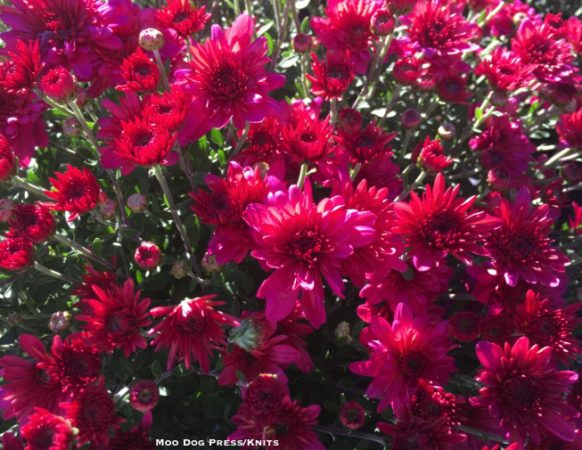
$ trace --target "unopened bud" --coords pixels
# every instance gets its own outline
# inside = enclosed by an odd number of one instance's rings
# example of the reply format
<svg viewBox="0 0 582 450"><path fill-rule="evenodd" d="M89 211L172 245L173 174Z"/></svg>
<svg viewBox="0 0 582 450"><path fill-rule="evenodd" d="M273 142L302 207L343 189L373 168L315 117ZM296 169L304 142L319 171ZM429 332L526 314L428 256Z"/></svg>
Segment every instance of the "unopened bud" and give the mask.
<svg viewBox="0 0 582 450"><path fill-rule="evenodd" d="M80 135L81 131L80 125L79 125L78 121L74 118L67 118L63 123L63 131L66 136L72 137L76 137Z"/></svg>
<svg viewBox="0 0 582 450"><path fill-rule="evenodd" d="M61 66L57 66L50 69L42 76L39 85L41 91L48 97L58 102L67 103L75 98L76 90L76 80L69 70Z"/></svg>
<svg viewBox="0 0 582 450"><path fill-rule="evenodd" d="M261 333L253 320L249 318L241 319L240 325L231 329L229 335L229 341L235 344L246 351L251 351L258 347L261 336Z"/></svg>
<svg viewBox="0 0 582 450"><path fill-rule="evenodd" d="M394 29L394 17L392 13L386 9L381 9L376 12L373 17L371 22L372 30L376 35L381 36L386 36L392 33Z"/></svg>
<svg viewBox="0 0 582 450"><path fill-rule="evenodd" d="M446 122L439 126L438 131L439 136L444 140L450 141L454 139L456 133L456 129L454 125L452 123Z"/></svg>
<svg viewBox="0 0 582 450"><path fill-rule="evenodd" d="M1 223L5 223L9 221L13 214L13 211L14 205L12 201L8 199L0 199L0 221Z"/></svg>
<svg viewBox="0 0 582 450"><path fill-rule="evenodd" d="M53 313L50 319L48 327L54 333L58 333L65 330L69 327L70 323L71 315L68 311L59 311L54 313Z"/></svg>
<svg viewBox="0 0 582 450"><path fill-rule="evenodd" d="M312 37L306 34L300 33L294 37L292 42L294 50L299 53L305 53L313 49L314 41Z"/></svg>
<svg viewBox="0 0 582 450"><path fill-rule="evenodd" d="M208 272L210 273L219 271L221 267L217 262L216 257L207 253L206 253L203 258L201 263L203 268Z"/></svg>
<svg viewBox="0 0 582 450"><path fill-rule="evenodd" d="M345 340L351 341L351 329L350 324L346 321L341 321L337 326L335 330L335 335L338 340L342 340L347 339Z"/></svg>
<svg viewBox="0 0 582 450"><path fill-rule="evenodd" d="M138 193L134 193L128 197L127 205L133 213L137 213L145 211L147 208L147 199L144 194Z"/></svg>
<svg viewBox="0 0 582 450"><path fill-rule="evenodd" d="M139 37L139 44L142 49L150 51L159 50L165 45L165 40L163 34L160 30L153 28L148 28L141 31Z"/></svg>
<svg viewBox="0 0 582 450"><path fill-rule="evenodd" d="M111 219L115 216L117 207L116 202L112 199L108 198L103 192L99 204L99 210L103 218L107 219Z"/></svg>
<svg viewBox="0 0 582 450"><path fill-rule="evenodd" d="M173 265L170 271L171 275L176 279L181 279L187 276L190 270L190 266L188 262L184 260L177 260Z"/></svg>
<svg viewBox="0 0 582 450"><path fill-rule="evenodd" d="M406 109L403 113L401 118L402 124L405 128L412 129L418 127L422 122L422 117L420 113L415 109Z"/></svg>

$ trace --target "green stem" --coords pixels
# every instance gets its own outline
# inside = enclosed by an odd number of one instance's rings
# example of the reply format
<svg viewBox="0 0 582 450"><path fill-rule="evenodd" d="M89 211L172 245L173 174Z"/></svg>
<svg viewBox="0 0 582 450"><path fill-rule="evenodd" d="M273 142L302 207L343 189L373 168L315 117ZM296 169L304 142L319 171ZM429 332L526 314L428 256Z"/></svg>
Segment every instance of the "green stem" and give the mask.
<svg viewBox="0 0 582 450"><path fill-rule="evenodd" d="M46 267L35 261L34 264L34 269L50 277L55 278L68 284L72 285L76 284L76 280Z"/></svg>
<svg viewBox="0 0 582 450"><path fill-rule="evenodd" d="M89 259L103 266L112 271L116 268L109 262L93 252L92 250L63 235L58 234L54 234L53 238L57 241L72 249L77 251L82 254Z"/></svg>
<svg viewBox="0 0 582 450"><path fill-rule="evenodd" d="M26 190L36 195L45 199L52 200L49 196L46 195L45 191L41 188L32 184L29 182L17 176L13 176L11 180L11 184L15 187L21 188Z"/></svg>
<svg viewBox="0 0 582 450"><path fill-rule="evenodd" d="M165 91L170 89L170 87L168 79L166 72L159 50L153 50L152 53L154 54L154 58L155 60L162 79L162 83L164 87Z"/></svg>
<svg viewBox="0 0 582 450"><path fill-rule="evenodd" d="M272 56L271 66L270 70L274 71L277 65L277 61L281 47L283 43L286 39L288 24L288 20L290 11L290 7L291 3L294 3L294 0L288 0L285 2L285 6L281 22L281 26L278 30L278 35L275 47ZM275 0L276 3L279 0Z"/></svg>
<svg viewBox="0 0 582 450"><path fill-rule="evenodd" d="M248 134L250 130L250 122L246 122L245 127L243 133L239 139L238 139L236 147L233 150L230 156L231 160L236 154L238 154L244 145L246 141ZM236 133L235 131L235 135L236 137Z"/></svg>
<svg viewBox="0 0 582 450"><path fill-rule="evenodd" d="M336 428L317 425L313 426L313 430L317 432L324 433L330 435L335 440L336 435L340 436L349 437L356 439L362 439L367 441L374 442L380 445L385 448L387 444L385 439L380 436L370 433L366 433Z"/></svg>
<svg viewBox="0 0 582 450"><path fill-rule="evenodd" d="M338 113L338 109L337 100L338 99L334 98L330 100L330 121L333 126L337 125Z"/></svg>
<svg viewBox="0 0 582 450"><path fill-rule="evenodd" d="M302 188L305 182L305 180L307 176L308 168L308 164L303 162L300 168L300 172L298 177L297 186L301 188Z"/></svg>
<svg viewBox="0 0 582 450"><path fill-rule="evenodd" d="M554 165L567 156L575 149L573 148L568 147L560 151L555 154L544 163L544 167L550 167Z"/></svg>
<svg viewBox="0 0 582 450"><path fill-rule="evenodd" d="M422 183L426 176L426 172L422 171L410 186L402 191L399 195L395 200L396 201L400 201L406 197L410 192L414 190Z"/></svg>

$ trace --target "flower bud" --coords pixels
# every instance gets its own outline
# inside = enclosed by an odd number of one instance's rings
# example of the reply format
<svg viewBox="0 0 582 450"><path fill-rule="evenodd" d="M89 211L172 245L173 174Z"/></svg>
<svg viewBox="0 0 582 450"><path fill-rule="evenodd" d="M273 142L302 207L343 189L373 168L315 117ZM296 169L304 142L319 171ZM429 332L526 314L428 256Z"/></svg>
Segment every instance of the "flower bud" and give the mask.
<svg viewBox="0 0 582 450"><path fill-rule="evenodd" d="M406 109L403 113L401 118L403 126L408 129L412 129L418 127L422 122L422 117L420 113L415 109Z"/></svg>
<svg viewBox="0 0 582 450"><path fill-rule="evenodd" d="M339 323L338 322L337 328L336 326L335 333L336 337L338 340L342 340L347 339L345 340L351 341L351 329L350 325L347 321L343 321Z"/></svg>
<svg viewBox="0 0 582 450"><path fill-rule="evenodd" d="M130 389L129 401L131 406L136 410L143 413L151 411L159 402L159 390L158 386L154 381L148 380L142 380L134 383Z"/></svg>
<svg viewBox="0 0 582 450"><path fill-rule="evenodd" d="M99 210L104 219L110 219L114 217L116 212L117 206L116 202L113 199L107 198L104 192L99 204Z"/></svg>
<svg viewBox="0 0 582 450"><path fill-rule="evenodd" d="M65 330L69 327L70 323L71 315L68 311L57 311L51 315L48 326L50 330L54 333L58 333Z"/></svg>
<svg viewBox="0 0 582 450"><path fill-rule="evenodd" d="M308 52L314 48L314 42L312 37L306 34L302 33L298 33L293 39L292 43L294 50L298 53L304 53Z"/></svg>
<svg viewBox="0 0 582 450"><path fill-rule="evenodd" d="M155 243L149 242L142 242L137 248L135 252L134 257L136 263L141 269L149 270L157 267L161 259L162 254L159 248Z"/></svg>
<svg viewBox="0 0 582 450"><path fill-rule="evenodd" d="M229 333L229 341L235 344L246 351L251 351L258 347L261 339L261 332L253 320L249 318L245 318L240 321L240 325L231 329Z"/></svg>
<svg viewBox="0 0 582 450"><path fill-rule="evenodd" d="M447 141L450 141L454 139L456 133L456 129L454 125L453 124L448 122L444 122L439 126L438 131L439 136L443 139Z"/></svg>
<svg viewBox="0 0 582 450"><path fill-rule="evenodd" d="M20 314L12 312L14 313L9 313L7 316L7 321L10 326L15 326L19 324L21 320Z"/></svg>
<svg viewBox="0 0 582 450"><path fill-rule="evenodd" d="M145 211L147 208L147 199L144 194L138 193L134 193L128 197L127 204L130 210L134 213L139 213Z"/></svg>
<svg viewBox="0 0 582 450"><path fill-rule="evenodd" d="M394 29L394 16L389 10L385 9L381 9L376 12L373 17L371 24L373 33L379 36L386 36L392 33Z"/></svg>
<svg viewBox="0 0 582 450"><path fill-rule="evenodd" d="M163 34L160 30L153 28L148 28L141 31L139 37L139 44L142 49L149 51L159 50L165 45L165 40Z"/></svg>
<svg viewBox="0 0 582 450"><path fill-rule="evenodd" d="M64 121L63 126L63 133L67 136L72 137L76 137L80 135L81 131L80 125L79 125L78 121L74 118L69 118Z"/></svg>
<svg viewBox="0 0 582 450"><path fill-rule="evenodd" d="M173 265L170 271L171 275L175 278L177 279L181 279L187 276L190 270L190 266L188 262L184 260L177 260Z"/></svg>
<svg viewBox="0 0 582 450"><path fill-rule="evenodd" d="M13 214L14 203L9 199L3 198L4 199L0 199L0 223L7 223L11 218Z"/></svg>
<svg viewBox="0 0 582 450"><path fill-rule="evenodd" d="M60 103L66 103L74 99L76 92L76 82L74 77L68 70L61 66L57 66L50 69L42 76L39 85L41 91L48 97Z"/></svg>
<svg viewBox="0 0 582 450"><path fill-rule="evenodd" d="M216 272L220 271L221 266L217 263L216 257L207 253L206 253L203 258L201 263L203 268L209 273Z"/></svg>

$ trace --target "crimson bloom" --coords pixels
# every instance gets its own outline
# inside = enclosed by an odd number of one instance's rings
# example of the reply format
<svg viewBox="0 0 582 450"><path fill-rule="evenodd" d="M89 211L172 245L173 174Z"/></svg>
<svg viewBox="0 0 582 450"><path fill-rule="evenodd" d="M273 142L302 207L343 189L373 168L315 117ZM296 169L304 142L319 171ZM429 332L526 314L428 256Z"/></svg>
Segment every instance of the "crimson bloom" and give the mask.
<svg viewBox="0 0 582 450"><path fill-rule="evenodd" d="M562 142L567 146L577 149L582 149L582 107L575 112L568 114L564 114L561 116L556 128Z"/></svg>
<svg viewBox="0 0 582 450"><path fill-rule="evenodd" d="M429 136L427 136L424 141L417 146L413 153L413 159L416 155L416 161L419 166L428 172L437 173L442 171L447 167L453 163L452 159L446 156L444 147L439 139L431 140Z"/></svg>
<svg viewBox="0 0 582 450"><path fill-rule="evenodd" d="M29 240L17 237L8 237L0 242L0 269L11 271L18 271L30 266L33 263L34 257L33 245Z"/></svg>
<svg viewBox="0 0 582 450"><path fill-rule="evenodd" d="M159 389L157 384L150 380L142 380L134 383L131 387L129 401L132 407L136 410L145 413L152 410L156 406L159 401Z"/></svg>
<svg viewBox="0 0 582 450"><path fill-rule="evenodd" d="M203 372L207 373L210 369L210 360L213 350L222 350L226 347L225 327L238 324L235 318L214 308L225 303L220 301L214 301L215 295L208 295L202 297L184 300L177 306L154 307L149 313L154 317L164 317L162 321L153 327L149 332L154 338L150 345L156 346L156 352L163 348L170 348L166 367L169 371L174 365L176 361L184 361L186 368L190 370L194 357L198 362Z"/></svg>
<svg viewBox="0 0 582 450"><path fill-rule="evenodd" d="M35 408L35 412L30 416L29 420L21 429L21 434L27 444L24 450L66 450L70 448L74 438L73 429L70 422L64 418L53 414L45 409L39 408Z"/></svg>
<svg viewBox="0 0 582 450"><path fill-rule="evenodd" d="M502 347L486 341L479 342L476 347L477 356L483 368L477 379L485 386L479 391L479 396L472 399L473 405L488 408L489 412L498 422L500 429L509 437L522 442L528 437L536 444L540 444L544 434L555 435L567 441L573 441L576 435L575 426L570 420L578 415L577 411L567 403L563 396L577 380L578 376L574 371L559 371L551 362L551 347L540 348L536 345L531 346L527 337L520 337L513 346L507 343Z"/></svg>
<svg viewBox="0 0 582 450"><path fill-rule="evenodd" d="M12 215L9 221L10 229L9 233L10 237L21 237L35 244L44 242L52 236L55 230L56 226L55 220L50 210L45 204L38 203L32 204L18 204L14 206Z"/></svg>
<svg viewBox="0 0 582 450"><path fill-rule="evenodd" d="M156 11L156 18L159 24L165 27L174 29L183 38L187 38L194 33L201 31L210 17L210 14L207 14L205 6L198 8L193 7L189 0L168 0L167 5Z"/></svg>
<svg viewBox="0 0 582 450"><path fill-rule="evenodd" d="M553 287L557 287L563 281L562 276L565 272L565 264L569 261L568 257L552 245L552 240L548 235L552 229L553 221L550 215L549 206L545 204L537 207L531 205L531 198L527 188L522 188L517 194L513 204L504 198L494 213L501 221L501 226L492 233L486 240L486 247L492 260L490 264L492 272L502 277L509 286L515 287L520 278L529 283Z"/></svg>
<svg viewBox="0 0 582 450"><path fill-rule="evenodd" d="M116 348L121 349L126 357L133 353L139 348L146 349L146 341L141 332L142 328L149 326L151 322L148 318L148 309L152 300L148 298L141 299L140 292L135 290L133 281L128 278L122 286L114 285L105 289L94 284L92 286L93 293L92 297L83 300L84 310L76 319L84 323L83 328L88 334L91 340L103 351L110 351Z"/></svg>
<svg viewBox="0 0 582 450"><path fill-rule="evenodd" d="M489 83L495 90L503 92L516 90L523 86L532 77L531 73L534 66L524 64L520 57L513 52L502 47L497 47L486 57L485 57L475 69L475 75L479 76L484 75L487 79Z"/></svg>
<svg viewBox="0 0 582 450"><path fill-rule="evenodd" d="M299 298L306 317L314 327L319 328L326 320L323 291L322 275L336 295L342 297L343 285L340 272L341 262L352 254L355 248L369 244L375 238L373 214L345 208L343 199L338 196L324 199L317 206L313 201L310 187L303 192L296 186L291 186L288 192L278 192L271 196L269 205L251 204L245 212L244 218L250 228L257 247L250 254L262 263L263 268L275 270L259 287L257 297L266 299L266 315L268 320L280 321L290 314Z"/></svg>
<svg viewBox="0 0 582 450"><path fill-rule="evenodd" d="M2 134L0 134L0 181L4 181L10 178L14 172L15 164L15 160L13 152L10 143L6 137Z"/></svg>
<svg viewBox="0 0 582 450"><path fill-rule="evenodd" d="M307 77L312 83L311 90L314 95L324 97L325 99L340 98L354 79L354 72L353 67L348 56L342 53L336 52L329 52L325 61L320 61L317 57L315 53L312 53L314 75L307 75Z"/></svg>
<svg viewBox="0 0 582 450"><path fill-rule="evenodd" d="M121 71L124 82L116 87L119 91L151 91L156 89L160 78L158 67L139 46L133 53L123 60L121 67Z"/></svg>
<svg viewBox="0 0 582 450"><path fill-rule="evenodd" d="M65 103L73 99L76 91L76 85L75 80L70 72L65 68L61 66L57 66L48 70L42 77L39 84L40 90L47 96L59 102L63 102Z"/></svg>
<svg viewBox="0 0 582 450"><path fill-rule="evenodd" d="M246 121L259 122L267 115L275 113L279 110L278 103L268 96L269 92L282 86L285 80L284 76L266 72L265 65L271 60L266 56L268 49L266 40L263 36L253 41L254 21L250 16L243 14L237 18L231 27L223 30L217 25L212 25L211 36L204 44L195 43L192 48L191 72L187 79L189 90L195 102L203 107L208 116L206 120L208 128L223 128L231 118L237 128L244 128ZM192 114L200 115L200 110L192 107Z"/></svg>
<svg viewBox="0 0 582 450"><path fill-rule="evenodd" d="M67 221L72 221L80 215L93 210L99 202L101 190L97 180L88 168L78 169L68 164L66 172L55 172L54 177L49 179L53 187L52 191L47 191L46 194L57 202L51 209L66 211L70 213Z"/></svg>
<svg viewBox="0 0 582 450"><path fill-rule="evenodd" d="M455 370L454 359L446 353L454 347L448 342L447 321L440 321L436 326L430 323L427 315L414 318L409 308L401 302L396 308L392 325L380 316L372 316L370 325L360 336L361 343L370 349L369 360L352 363L349 370L359 375L374 378L365 393L371 398L379 399L378 412L382 411L391 405L395 410L401 410L408 405L421 379L442 383L446 381L450 373Z"/></svg>
<svg viewBox="0 0 582 450"><path fill-rule="evenodd" d="M341 406L339 414L340 422L347 428L352 430L356 430L360 428L364 425L366 415L363 407L356 401L348 401Z"/></svg>
<svg viewBox="0 0 582 450"><path fill-rule="evenodd" d="M136 263L140 268L148 270L154 269L160 262L162 256L161 252L159 248L155 243L149 242L142 242L136 249L134 256Z"/></svg>
<svg viewBox="0 0 582 450"><path fill-rule="evenodd" d="M460 186L445 189L445 181L442 174L437 174L433 187L428 184L422 198L412 191L410 203L399 202L394 205L396 217L394 232L402 235L410 247L409 253L416 269L420 271L426 271L450 254L466 264L471 264L471 253L480 255L485 254L480 244L495 226L495 221L481 211L469 212L476 200L476 196L466 199L458 197Z"/></svg>

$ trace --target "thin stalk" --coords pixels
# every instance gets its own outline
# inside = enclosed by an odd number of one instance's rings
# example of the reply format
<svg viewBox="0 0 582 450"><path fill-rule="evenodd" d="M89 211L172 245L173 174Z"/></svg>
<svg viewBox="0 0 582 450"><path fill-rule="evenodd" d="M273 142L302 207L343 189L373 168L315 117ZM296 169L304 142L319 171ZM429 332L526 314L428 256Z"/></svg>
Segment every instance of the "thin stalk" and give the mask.
<svg viewBox="0 0 582 450"><path fill-rule="evenodd" d="M252 15L252 4L250 0L244 0L246 12L250 15Z"/></svg>
<svg viewBox="0 0 582 450"><path fill-rule="evenodd" d="M184 225L178 211L170 189L164 174L163 169L160 165L156 165L153 169L156 177L168 201L170 207L170 211L174 220L175 225L180 235L183 242L185 252L191 263L194 273L198 274L199 270L197 262L192 252L193 247Z"/></svg>
<svg viewBox="0 0 582 450"><path fill-rule="evenodd" d="M69 277L54 270L48 268L35 261L34 264L34 269L48 276L59 280L67 283L71 285L75 284L77 282L73 278Z"/></svg>
<svg viewBox="0 0 582 450"><path fill-rule="evenodd" d="M395 200L396 201L400 201L404 199L410 192L414 190L422 183L426 176L426 172L422 171L410 186L402 191Z"/></svg>
<svg viewBox="0 0 582 450"><path fill-rule="evenodd" d="M246 122L245 127L243 133L239 139L238 140L236 146L233 150L230 156L230 158L231 158L240 152L240 151L244 145L248 136L248 134L250 130L250 122Z"/></svg>
<svg viewBox="0 0 582 450"><path fill-rule="evenodd" d="M235 16L237 16L237 18L240 14L240 9L239 0L233 0L233 8Z"/></svg>
<svg viewBox="0 0 582 450"><path fill-rule="evenodd" d="M46 195L44 190L41 188L32 184L29 182L17 176L13 176L11 180L11 184L15 187L21 188L26 190L38 196L48 200L53 200L48 196Z"/></svg>
<svg viewBox="0 0 582 450"><path fill-rule="evenodd" d="M169 90L170 88L169 82L168 79L166 72L159 50L153 50L154 58L161 76L163 85L165 90Z"/></svg>
<svg viewBox="0 0 582 450"><path fill-rule="evenodd" d="M367 441L374 442L380 445L385 448L387 444L385 440L380 436L370 433L359 432L330 427L321 426L317 425L318 426L313 426L313 430L317 432L324 433L330 435L335 440L336 435L340 436L349 437L356 439L362 439Z"/></svg>
<svg viewBox="0 0 582 450"><path fill-rule="evenodd" d="M278 32L280 32L280 25L281 21L279 4L279 0L273 0L273 5L275 24Z"/></svg>
<svg viewBox="0 0 582 450"><path fill-rule="evenodd" d="M544 167L550 167L559 162L571 153L574 149L574 148L569 147L560 151L555 154L544 163Z"/></svg>
<svg viewBox="0 0 582 450"><path fill-rule="evenodd" d="M95 253L90 249L63 235L58 234L54 234L53 239L72 249L77 251L82 254L89 259L105 267L110 270L114 270L115 268L112 264Z"/></svg>
<svg viewBox="0 0 582 450"><path fill-rule="evenodd" d="M300 168L300 172L298 177L297 186L301 188L302 188L305 182L306 176L307 178L308 168L308 164L303 162Z"/></svg>
<svg viewBox="0 0 582 450"><path fill-rule="evenodd" d="M279 30L277 41L272 55L271 66L270 70L274 71L277 65L277 61L282 44L286 40L288 24L288 20L290 11L290 6L295 0L286 0L283 15L281 22L281 27L277 29Z"/></svg>
<svg viewBox="0 0 582 450"><path fill-rule="evenodd" d="M330 100L330 121L333 126L335 126L337 122L338 116L338 109L337 100L338 99L334 98Z"/></svg>

